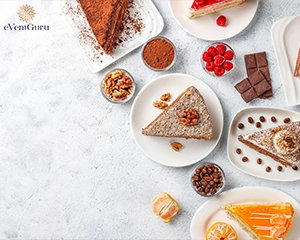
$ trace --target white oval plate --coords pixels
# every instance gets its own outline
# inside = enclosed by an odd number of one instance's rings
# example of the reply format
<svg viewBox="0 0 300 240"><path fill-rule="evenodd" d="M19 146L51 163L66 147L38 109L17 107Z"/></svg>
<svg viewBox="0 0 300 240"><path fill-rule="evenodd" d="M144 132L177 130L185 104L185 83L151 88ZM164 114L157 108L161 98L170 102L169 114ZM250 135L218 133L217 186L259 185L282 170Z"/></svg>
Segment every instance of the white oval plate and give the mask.
<svg viewBox="0 0 300 240"><path fill-rule="evenodd" d="M300 16L294 16L292 17L287 17L279 20L273 24L271 31L272 35L272 39L278 63L285 94L287 104L291 106L300 104L300 77L294 77L293 75L299 48L300 46L300 27L299 29L300 21Z"/></svg>
<svg viewBox="0 0 300 240"><path fill-rule="evenodd" d="M131 108L130 123L133 136L137 144L144 153L151 159L160 164L175 167L181 167L193 164L201 160L209 154L216 146L221 136L223 128L223 111L218 98L210 87L200 80L192 76L184 74L168 74L159 77L153 80L143 87L136 97ZM155 101L164 93L171 92L171 103L182 92L192 85L196 87L202 95L204 99L211 117L213 125L213 138L209 140L203 140L176 138L170 138L146 136L141 133L142 129L155 119L160 114L162 110L156 108L151 104ZM180 152L175 152L169 144L174 141L178 141L184 145Z"/></svg>
<svg viewBox="0 0 300 240"><path fill-rule="evenodd" d="M178 24L187 32L192 35L201 39L208 40L214 40L214 41L227 39L232 37L236 35L245 29L250 23L254 17L258 6L259 0L246 0L243 4L215 13L210 14L205 16L194 19L188 19L188 12L194 0L187 1L173 0L169 0L169 6L174 17ZM215 22L218 16L225 15L227 19L227 25L224 27L219 27Z"/></svg>
<svg viewBox="0 0 300 240"><path fill-rule="evenodd" d="M254 186L252 187L247 187L237 188L227 191L226 191L204 203L196 212L193 217L190 228L190 233L193 240L201 240L205 239L206 232L212 224L219 221L228 223L233 226L236 231L238 235L239 239L251 239L247 232L242 229L241 228L238 223L233 220L228 218L225 212L221 207L227 204L240 204L261 203L284 202L290 202L293 206L295 211L293 221L294 223L291 228L285 239L286 240L297 240L300 236L300 232L298 228L298 224L300 220L300 204L293 198L289 195L283 192L273 188L261 187Z"/></svg>
<svg viewBox="0 0 300 240"><path fill-rule="evenodd" d="M276 108L262 107L250 107L241 110L234 116L231 122L228 135L228 140L227 149L228 157L232 164L240 170L251 175L264 179L280 181L294 181L300 179L300 170L296 171L289 167L288 168L284 167L280 173L277 169L277 166L282 165L267 156L262 154L250 148L238 140L238 135L250 133L283 124L283 118L289 117L293 121L300 120L300 113L288 110ZM264 116L266 120L259 129L255 127L255 123L253 124L248 123L248 117L252 117L257 123L260 116ZM257 158L261 158L264 162L260 165L256 163ZM247 162L242 162L242 157L247 156L250 160ZM245 126L243 129L239 129L237 125L242 122ZM273 115L277 118L277 122L274 123L270 120ZM237 154L235 150L239 147L242 151L242 154ZM266 166L271 166L271 172L266 172Z"/></svg>

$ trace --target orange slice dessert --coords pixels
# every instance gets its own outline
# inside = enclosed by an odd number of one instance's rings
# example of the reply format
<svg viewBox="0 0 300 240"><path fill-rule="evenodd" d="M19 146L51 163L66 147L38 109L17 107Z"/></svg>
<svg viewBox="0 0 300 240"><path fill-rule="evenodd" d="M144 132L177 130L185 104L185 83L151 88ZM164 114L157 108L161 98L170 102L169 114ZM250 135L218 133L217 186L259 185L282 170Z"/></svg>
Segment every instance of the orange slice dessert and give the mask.
<svg viewBox="0 0 300 240"><path fill-rule="evenodd" d="M275 240L284 239L288 232L291 226L294 213L293 206L287 202L282 203L258 204L234 205L230 204L225 206L224 209L227 213L228 217L234 219L252 238L256 240L268 239Z"/></svg>
<svg viewBox="0 0 300 240"><path fill-rule="evenodd" d="M210 227L206 234L206 240L238 240L238 236L236 232L233 227L229 224L225 222L216 222Z"/></svg>
<svg viewBox="0 0 300 240"><path fill-rule="evenodd" d="M152 200L152 205L154 214L161 217L165 223L168 223L171 219L173 217L178 213L179 209L180 208L178 204L168 193L164 192L163 193L156 197Z"/></svg>

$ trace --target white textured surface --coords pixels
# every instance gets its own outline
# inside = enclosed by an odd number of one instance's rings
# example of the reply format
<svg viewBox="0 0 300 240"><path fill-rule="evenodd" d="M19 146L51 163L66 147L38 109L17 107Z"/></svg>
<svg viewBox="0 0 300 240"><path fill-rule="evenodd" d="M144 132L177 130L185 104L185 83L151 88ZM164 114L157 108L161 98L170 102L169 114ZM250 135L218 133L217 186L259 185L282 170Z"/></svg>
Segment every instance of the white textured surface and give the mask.
<svg viewBox="0 0 300 240"><path fill-rule="evenodd" d="M74 41L69 37L60 17L59 1L1 1L0 20L0 171L0 239L13 238L27 239L31 238L48 239L190 239L189 226L194 213L207 200L197 195L190 186L189 179L193 166L182 168L173 168L161 166L144 156L133 140L129 126L129 115L132 101L124 105L112 105L103 99L99 90L99 83L103 73L92 74L83 61L80 50ZM173 19L169 9L167 0L153 0L166 22L162 34L174 41L178 51L178 58L174 66L167 73L176 72L190 74L203 80L216 92L222 104L225 118L223 135L217 147L206 159L220 164L227 175L227 189L252 185L273 187L284 191L300 201L299 181L289 183L268 181L249 176L233 167L227 159L226 149L229 124L231 119L238 110L247 106L274 106L299 111L299 106L288 107L285 100L277 63L271 40L270 31L273 22L283 17L299 14L300 0L261 0L256 16L247 29L237 36L225 41L235 49L237 54L237 67L234 74L222 79L211 78L201 69L199 59L202 47L208 43L191 36L183 31ZM267 50L273 84L274 98L270 100L256 100L248 104L243 102L232 86L245 77L243 54ZM140 61L140 47L110 67L123 67L130 71L138 84L138 90L154 78L163 74L147 69ZM177 200L181 207L180 213L169 224L165 224L151 212L151 199L163 191L167 191ZM4 31L3 26L11 22L20 23L17 14L19 7L25 3L33 5L37 13L34 22L51 26L49 31Z"/></svg>

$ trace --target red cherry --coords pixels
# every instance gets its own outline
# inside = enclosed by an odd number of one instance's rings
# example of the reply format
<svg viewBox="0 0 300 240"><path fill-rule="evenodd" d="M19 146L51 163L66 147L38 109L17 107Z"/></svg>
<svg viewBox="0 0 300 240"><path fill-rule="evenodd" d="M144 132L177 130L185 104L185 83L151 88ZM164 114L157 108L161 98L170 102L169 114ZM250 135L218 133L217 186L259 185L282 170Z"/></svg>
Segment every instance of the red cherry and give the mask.
<svg viewBox="0 0 300 240"><path fill-rule="evenodd" d="M217 66L214 68L214 72L216 76L222 76L225 72L225 70L223 66Z"/></svg>
<svg viewBox="0 0 300 240"><path fill-rule="evenodd" d="M227 21L226 17L222 15L220 15L216 20L216 24L219 26L224 27L226 25L226 21Z"/></svg>
<svg viewBox="0 0 300 240"><path fill-rule="evenodd" d="M224 54L226 50L226 46L223 44L218 44L216 47L216 48L218 52L218 54L223 55L224 55Z"/></svg>
<svg viewBox="0 0 300 240"><path fill-rule="evenodd" d="M202 56L203 61L208 62L209 62L213 61L213 57L210 52L204 52Z"/></svg>
<svg viewBox="0 0 300 240"><path fill-rule="evenodd" d="M225 62L225 58L223 57L224 56L218 55L214 57L214 63L216 66L220 66L221 65Z"/></svg>
<svg viewBox="0 0 300 240"><path fill-rule="evenodd" d="M207 51L210 52L213 57L217 55L217 50L214 46L210 46Z"/></svg>
<svg viewBox="0 0 300 240"><path fill-rule="evenodd" d="M211 72L214 71L215 66L214 62L207 62L205 67L207 71Z"/></svg>
<svg viewBox="0 0 300 240"><path fill-rule="evenodd" d="M233 63L231 62L226 61L223 65L224 69L228 71L230 71L233 67Z"/></svg>
<svg viewBox="0 0 300 240"><path fill-rule="evenodd" d="M224 53L224 58L227 60L232 60L234 56L234 54L232 50L229 50Z"/></svg>

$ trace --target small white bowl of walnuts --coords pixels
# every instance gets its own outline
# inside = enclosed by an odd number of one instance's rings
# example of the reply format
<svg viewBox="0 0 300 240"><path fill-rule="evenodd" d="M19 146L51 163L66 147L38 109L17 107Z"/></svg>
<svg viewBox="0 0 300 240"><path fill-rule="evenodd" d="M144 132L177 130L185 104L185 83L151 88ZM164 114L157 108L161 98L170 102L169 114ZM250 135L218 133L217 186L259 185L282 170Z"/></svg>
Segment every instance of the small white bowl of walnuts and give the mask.
<svg viewBox="0 0 300 240"><path fill-rule="evenodd" d="M118 68L110 71L105 75L101 83L101 92L105 99L112 103L123 103L127 102L133 97L135 90L135 83L133 78L130 73L126 70L124 69Z"/></svg>

